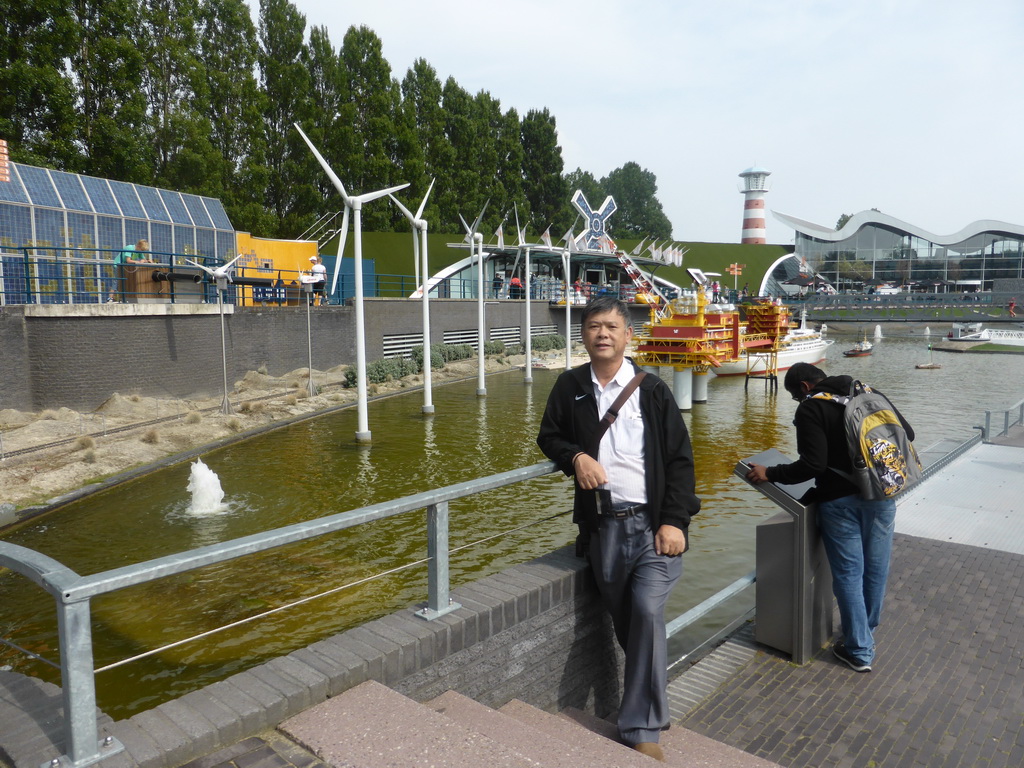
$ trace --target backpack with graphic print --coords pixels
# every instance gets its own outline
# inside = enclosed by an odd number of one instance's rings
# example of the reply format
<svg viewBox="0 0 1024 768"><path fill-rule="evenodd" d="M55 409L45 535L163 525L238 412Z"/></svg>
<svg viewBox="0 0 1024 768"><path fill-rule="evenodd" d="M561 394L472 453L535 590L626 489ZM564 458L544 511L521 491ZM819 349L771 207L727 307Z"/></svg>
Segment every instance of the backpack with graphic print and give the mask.
<svg viewBox="0 0 1024 768"><path fill-rule="evenodd" d="M897 414L888 399L855 379L852 383L849 397L827 393L816 393L809 397L832 400L845 408L844 419L845 431L853 469L851 473L831 468L857 485L863 498L870 500L892 499L922 480L922 467L915 450Z"/></svg>

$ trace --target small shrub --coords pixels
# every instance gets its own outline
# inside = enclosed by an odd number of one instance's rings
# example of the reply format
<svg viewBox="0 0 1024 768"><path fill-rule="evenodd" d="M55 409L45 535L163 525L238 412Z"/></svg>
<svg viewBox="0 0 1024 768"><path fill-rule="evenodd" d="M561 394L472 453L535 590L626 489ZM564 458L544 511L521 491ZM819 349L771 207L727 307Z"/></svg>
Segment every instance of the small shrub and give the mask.
<svg viewBox="0 0 1024 768"><path fill-rule="evenodd" d="M95 450L89 449L84 452L82 456L82 461L88 464L92 464L96 462L96 455Z"/></svg>
<svg viewBox="0 0 1024 768"><path fill-rule="evenodd" d="M290 395L285 398L285 403L290 406L296 405L299 399L294 395Z"/></svg>
<svg viewBox="0 0 1024 768"><path fill-rule="evenodd" d="M232 432L237 432L241 431L242 425L241 421L236 417L232 417L225 422L225 426Z"/></svg>
<svg viewBox="0 0 1024 768"><path fill-rule="evenodd" d="M95 441L90 435L82 435L75 440L74 447L75 450L91 449L95 447Z"/></svg>
<svg viewBox="0 0 1024 768"><path fill-rule="evenodd" d="M239 412L245 414L253 415L262 412L265 407L265 403L261 401L245 401L239 405Z"/></svg>
<svg viewBox="0 0 1024 768"><path fill-rule="evenodd" d="M40 415L40 420L57 420L58 415L55 411L47 409L43 411Z"/></svg>
<svg viewBox="0 0 1024 768"><path fill-rule="evenodd" d="M550 334L536 337L531 340L531 346L533 351L546 351L554 349L564 349L565 345L565 337L559 334Z"/></svg>
<svg viewBox="0 0 1024 768"><path fill-rule="evenodd" d="M139 402L141 401L141 397L137 394L134 394L129 397L130 402Z"/></svg>
<svg viewBox="0 0 1024 768"><path fill-rule="evenodd" d="M261 364L257 369L257 373L258 373L262 375L267 375L267 371L268 371L266 364Z"/></svg>
<svg viewBox="0 0 1024 768"><path fill-rule="evenodd" d="M141 439L143 443L150 444L154 444L158 443L160 439L159 432L155 428L151 428L145 432Z"/></svg>
<svg viewBox="0 0 1024 768"><path fill-rule="evenodd" d="M500 341L490 341L484 343L484 351L485 355L495 355L504 353L506 348L504 342Z"/></svg>
<svg viewBox="0 0 1024 768"><path fill-rule="evenodd" d="M518 343L508 346L505 351L507 355L510 356L520 355L525 353L525 348L523 344Z"/></svg>
<svg viewBox="0 0 1024 768"><path fill-rule="evenodd" d="M200 423L203 417L199 413L195 411L191 411L185 418L185 423L190 425L194 425Z"/></svg>

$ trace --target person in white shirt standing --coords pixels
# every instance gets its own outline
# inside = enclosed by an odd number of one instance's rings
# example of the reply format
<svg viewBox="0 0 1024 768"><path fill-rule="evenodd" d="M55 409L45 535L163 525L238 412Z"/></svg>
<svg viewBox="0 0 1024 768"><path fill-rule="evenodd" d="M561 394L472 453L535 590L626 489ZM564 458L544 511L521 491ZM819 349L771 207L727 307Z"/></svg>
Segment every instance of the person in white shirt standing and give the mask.
<svg viewBox="0 0 1024 768"><path fill-rule="evenodd" d="M582 337L591 362L560 375L549 396L537 440L539 447L566 475L575 477L574 521L581 527L577 551L588 556L604 604L612 618L618 641L626 656L618 729L623 742L644 754L664 761L659 735L670 724L667 697L667 646L664 611L669 594L682 573L682 553L687 549L690 518L698 513L693 456L687 429L669 387L656 375L637 376L641 370L624 355L633 334L628 307L613 296L601 296L586 305L581 316ZM633 388L615 414L613 407L624 390Z"/></svg>

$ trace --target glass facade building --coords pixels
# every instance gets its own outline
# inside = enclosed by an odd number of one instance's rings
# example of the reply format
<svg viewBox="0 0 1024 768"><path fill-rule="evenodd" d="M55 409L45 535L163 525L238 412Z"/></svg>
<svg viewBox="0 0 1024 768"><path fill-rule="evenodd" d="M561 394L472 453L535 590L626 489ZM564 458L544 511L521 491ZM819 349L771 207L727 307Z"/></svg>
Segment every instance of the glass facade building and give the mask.
<svg viewBox="0 0 1024 768"><path fill-rule="evenodd" d="M947 290L991 290L995 279L1024 277L1024 227L994 220L979 221L950 236L940 236L876 211L865 211L854 216L838 231L779 213L773 214L778 220L795 230L795 258L826 278L839 290L857 290L866 285L886 284L932 289L941 286Z"/></svg>
<svg viewBox="0 0 1024 768"><path fill-rule="evenodd" d="M43 301L57 303L98 301L101 290L96 290L95 282L111 279L113 258L127 245L146 239L156 261L171 262L171 255L200 256L223 261L235 257L237 236L222 204L218 199L19 164L10 163L10 182L0 181L0 298L3 303L25 303L33 300L28 297L30 280L33 295L44 295ZM25 296L19 297L19 284L25 285Z"/></svg>

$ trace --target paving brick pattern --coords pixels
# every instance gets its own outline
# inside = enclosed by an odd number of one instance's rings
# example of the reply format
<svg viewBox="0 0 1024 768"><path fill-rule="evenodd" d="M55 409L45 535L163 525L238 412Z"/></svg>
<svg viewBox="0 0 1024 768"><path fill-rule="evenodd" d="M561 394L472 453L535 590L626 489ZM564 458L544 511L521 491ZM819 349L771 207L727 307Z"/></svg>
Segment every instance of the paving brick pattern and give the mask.
<svg viewBox="0 0 1024 768"><path fill-rule="evenodd" d="M883 623L876 634L878 654L871 674L856 674L835 660L826 648L808 664L798 668L786 659L761 650L714 693L681 720L687 728L784 766L848 768L1018 768L1024 765L1024 556L897 534Z"/></svg>

